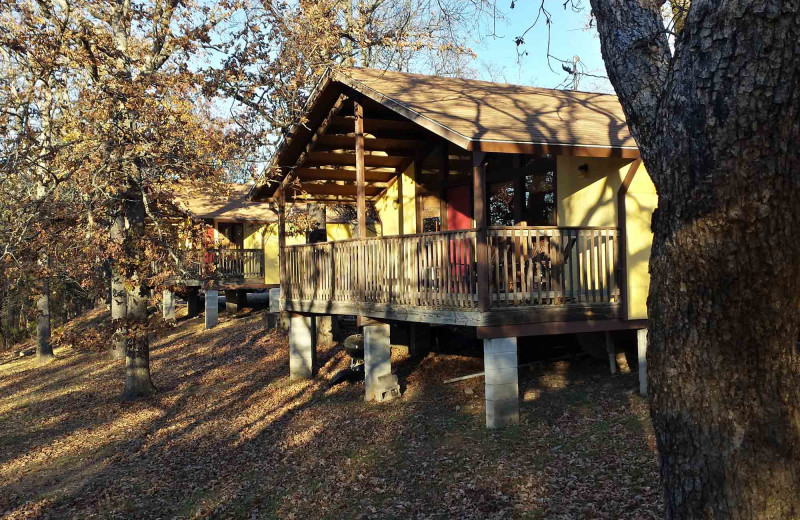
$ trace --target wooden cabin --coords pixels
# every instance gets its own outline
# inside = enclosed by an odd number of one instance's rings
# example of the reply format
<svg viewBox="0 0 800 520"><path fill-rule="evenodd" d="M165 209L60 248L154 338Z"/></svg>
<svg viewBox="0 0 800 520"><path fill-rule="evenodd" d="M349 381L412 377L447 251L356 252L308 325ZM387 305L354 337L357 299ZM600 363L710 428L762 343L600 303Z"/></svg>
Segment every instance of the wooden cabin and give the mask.
<svg viewBox="0 0 800 520"><path fill-rule="evenodd" d="M616 96L365 69L351 69L327 74L308 103L306 123L293 128L277 149L269 175L252 189L252 199L277 203L279 226L281 309L290 313L292 375L310 377L314 372L314 345L308 343L315 315L358 315L364 325L365 347L375 361L367 366L367 397L381 397L380 376L386 375L390 324L409 324L412 338L429 325L457 325L473 328L477 337L484 339L487 393L487 425L496 427L518 420L516 367L517 337L646 328L651 215L658 201ZM301 202L324 205L355 203L358 226L355 238L303 245L290 243L283 226L287 205ZM366 237L367 203L375 207L380 223L380 236Z"/></svg>
<svg viewBox="0 0 800 520"><path fill-rule="evenodd" d="M188 298L197 299L197 290L201 289L212 295L225 291L227 308L234 311L245 305L247 292L279 287L278 215L272 202L256 201L250 199L251 184L229 183L219 192L184 186L176 197L179 206L191 217L206 224L202 248L190 248L185 251L182 268L186 274L176 285L189 288ZM352 238L356 225L347 213L333 207L327 212L324 240L344 240ZM292 225L286 228L286 244L305 244L308 238L307 223L308 205L300 203L289 206L286 212ZM190 303L191 315L199 314L199 304L194 300ZM376 234L373 220L368 218L368 236ZM212 306L216 303L211 301L206 303ZM213 326L216 322L212 320L209 324Z"/></svg>

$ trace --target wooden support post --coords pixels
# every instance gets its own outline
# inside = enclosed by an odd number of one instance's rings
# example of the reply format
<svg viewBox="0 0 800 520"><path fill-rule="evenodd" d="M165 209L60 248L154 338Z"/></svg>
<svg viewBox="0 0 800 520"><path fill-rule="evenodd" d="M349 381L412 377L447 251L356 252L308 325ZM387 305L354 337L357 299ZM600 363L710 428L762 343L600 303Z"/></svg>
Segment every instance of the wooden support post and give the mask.
<svg viewBox="0 0 800 520"><path fill-rule="evenodd" d="M518 176L514 178L513 185L513 213L514 223L518 224L524 220L525 208L525 176Z"/></svg>
<svg viewBox="0 0 800 520"><path fill-rule="evenodd" d="M448 184L449 169L448 142L443 140L442 147L442 153L440 167L440 189L439 191L441 230L446 232L448 229L447 221L448 217L447 190Z"/></svg>
<svg viewBox="0 0 800 520"><path fill-rule="evenodd" d="M366 238L366 210L365 187L364 137L364 116L363 107L358 101L354 102L355 122L355 127L354 131L355 135L356 173L357 191L357 205L358 235L361 239Z"/></svg>
<svg viewBox="0 0 800 520"><path fill-rule="evenodd" d="M398 213L398 235L403 236L405 231L404 228L404 204L403 181L404 171L399 171L397 181Z"/></svg>
<svg viewBox="0 0 800 520"><path fill-rule="evenodd" d="M416 233L418 234L423 232L422 203L421 196L423 191L421 188L421 182L422 168L424 157L420 152L415 159L413 164L414 168L415 198L414 197L416 228Z"/></svg>
<svg viewBox="0 0 800 520"><path fill-rule="evenodd" d="M281 188L278 193L278 237L279 259L279 279L282 297L287 297L289 291L286 273L286 254L285 250L286 242L286 229L285 206L285 191Z"/></svg>
<svg viewBox="0 0 800 520"><path fill-rule="evenodd" d="M365 187L364 139L364 114L363 107L358 101L354 101L355 126L354 130L355 140L356 170L357 196L357 209L358 237L361 242L360 247L359 278L358 289L360 297L360 301L364 301L365 295L366 270L365 245L363 241L366 237L366 210Z"/></svg>
<svg viewBox="0 0 800 520"><path fill-rule="evenodd" d="M476 230L476 239L477 285L478 299L478 309L483 312L488 311L490 306L489 277L489 257L487 233L486 190L486 152L473 151L473 212Z"/></svg>

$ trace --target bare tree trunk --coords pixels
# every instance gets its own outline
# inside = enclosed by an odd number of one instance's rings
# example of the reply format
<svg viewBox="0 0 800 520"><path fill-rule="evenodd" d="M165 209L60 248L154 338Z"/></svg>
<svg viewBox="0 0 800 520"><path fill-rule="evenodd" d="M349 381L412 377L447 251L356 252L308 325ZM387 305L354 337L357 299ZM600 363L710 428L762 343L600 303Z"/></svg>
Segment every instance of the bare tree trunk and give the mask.
<svg viewBox="0 0 800 520"><path fill-rule="evenodd" d="M126 345L125 353L126 365L126 378L124 390L122 396L123 400L132 400L152 394L157 390L151 382L149 359L149 342L147 328L147 310L149 298L149 288L142 283L140 273L135 273L132 277L133 283L127 294ZM138 188L129 190L131 199L126 203L126 218L128 222L128 231L134 247L138 245L136 239L141 237L144 232L145 210L141 193Z"/></svg>
<svg viewBox="0 0 800 520"><path fill-rule="evenodd" d="M659 195L659 207L653 217L654 240L650 265L648 376L652 399L651 410L659 449L667 519L787 519L800 517L800 354L796 345L800 328L800 175L797 170L800 153L800 3L774 0L694 2L677 40L675 56L669 57L657 5L637 0L592 0L606 64Z"/></svg>
<svg viewBox="0 0 800 520"><path fill-rule="evenodd" d="M37 299L37 315L36 319L37 327L37 343L36 354L37 360L40 364L49 362L54 359L54 356L50 340L51 336L50 294L50 288L49 279L43 278L41 288L42 292Z"/></svg>
<svg viewBox="0 0 800 520"><path fill-rule="evenodd" d="M110 268L111 272L111 316L114 333L112 337L112 344L110 352L110 358L114 360L121 360L125 359L126 340L125 331L125 321L127 317L127 290L124 283L125 279L120 267L116 264L112 263ZM123 215L118 215L113 222L111 230L111 239L121 244L124 240L125 230L125 219Z"/></svg>

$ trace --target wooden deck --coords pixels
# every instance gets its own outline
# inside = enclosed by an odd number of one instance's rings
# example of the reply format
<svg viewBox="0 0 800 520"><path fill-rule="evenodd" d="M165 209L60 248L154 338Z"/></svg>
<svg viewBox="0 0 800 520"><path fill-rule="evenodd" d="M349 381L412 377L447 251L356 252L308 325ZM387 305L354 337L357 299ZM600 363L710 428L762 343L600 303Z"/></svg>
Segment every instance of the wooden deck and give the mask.
<svg viewBox="0 0 800 520"><path fill-rule="evenodd" d="M229 289L263 289L269 287L265 282L264 259L263 249L206 249L185 251L182 260L182 275L177 283L187 286Z"/></svg>
<svg viewBox="0 0 800 520"><path fill-rule="evenodd" d="M286 275L282 288L284 310L318 314L353 314L382 319L486 327L516 324L620 319L620 292L619 231L613 228L521 227L490 227L487 233L488 266L480 271L488 273L489 309L481 311L478 282L478 234L476 229L399 236L379 237L284 247Z"/></svg>

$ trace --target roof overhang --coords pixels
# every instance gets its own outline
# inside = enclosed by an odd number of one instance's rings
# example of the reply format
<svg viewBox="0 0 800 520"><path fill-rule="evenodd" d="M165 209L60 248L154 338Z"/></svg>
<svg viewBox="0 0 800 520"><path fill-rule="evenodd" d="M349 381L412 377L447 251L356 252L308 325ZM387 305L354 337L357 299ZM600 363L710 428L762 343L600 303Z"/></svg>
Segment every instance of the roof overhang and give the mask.
<svg viewBox="0 0 800 520"><path fill-rule="evenodd" d="M296 178L295 171L307 175L331 174L324 189L306 185L302 195L309 201L334 202L351 201L355 195L355 187L346 183L355 181L355 171L347 167L352 158L344 156L328 156L328 160L340 161L341 164L327 162L331 168L314 172L303 171L306 161L322 164L326 161L314 151L314 145L324 132L319 132L321 126L331 122L343 100L363 97L382 106L424 130L465 150L494 153L570 155L588 157L636 159L641 156L636 146L607 146L588 144L480 139L469 137L415 110L411 107L376 90L344 73L329 70L320 81L306 104L306 121L293 126L280 142L269 166L251 191L252 198L263 200L271 198L278 189L285 189L289 195L300 192L298 187L293 193L292 182ZM367 158L367 178L374 177L379 173L390 174L407 166L403 159L392 160L388 156ZM324 136L323 140L333 142L337 136ZM374 196L374 187L367 189L367 197Z"/></svg>

